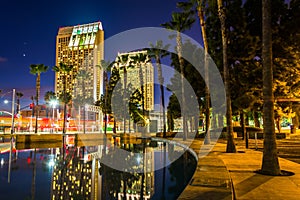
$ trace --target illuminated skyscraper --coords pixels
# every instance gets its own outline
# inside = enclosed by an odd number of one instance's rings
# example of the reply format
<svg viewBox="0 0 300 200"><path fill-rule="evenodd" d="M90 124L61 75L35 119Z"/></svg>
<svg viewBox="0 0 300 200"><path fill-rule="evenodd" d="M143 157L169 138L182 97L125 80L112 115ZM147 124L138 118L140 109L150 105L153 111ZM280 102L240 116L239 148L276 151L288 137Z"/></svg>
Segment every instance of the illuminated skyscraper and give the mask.
<svg viewBox="0 0 300 200"><path fill-rule="evenodd" d="M134 51L136 52L123 53L119 53L117 59L116 57L116 62L115 67L119 68L120 72L120 76L124 81L124 70L126 67L127 79L127 88L129 84L130 85L135 88L138 89L143 85L144 106L145 110L150 111L154 110L154 70L151 62L148 55L147 56L147 51ZM145 55L146 59L143 61L136 61L134 58L140 55ZM120 60L122 56L128 56L128 59L126 63Z"/></svg>
<svg viewBox="0 0 300 200"><path fill-rule="evenodd" d="M61 63L74 66L73 70L67 76L66 92L71 93L74 99L77 96L84 96L89 98L93 98L94 101L98 100L103 92L103 81L102 70L98 67L103 58L104 38L104 33L101 22L97 22L86 24L81 25L62 27L58 29L58 34L56 38L56 67ZM59 95L63 90L63 73L56 73L55 78L55 93ZM88 76L88 78L81 78L77 75L81 72L85 72Z"/></svg>

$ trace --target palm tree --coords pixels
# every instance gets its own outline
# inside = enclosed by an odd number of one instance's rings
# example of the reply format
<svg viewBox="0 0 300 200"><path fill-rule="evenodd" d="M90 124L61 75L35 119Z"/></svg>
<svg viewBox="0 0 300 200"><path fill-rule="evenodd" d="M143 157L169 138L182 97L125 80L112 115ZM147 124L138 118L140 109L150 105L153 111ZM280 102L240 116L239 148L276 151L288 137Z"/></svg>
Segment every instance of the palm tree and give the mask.
<svg viewBox="0 0 300 200"><path fill-rule="evenodd" d="M31 74L36 75L36 104L35 109L36 115L35 132L36 134L38 130L38 109L40 93L40 77L41 73L46 72L48 70L48 66L46 66L43 64L31 64L29 68L30 68L30 72Z"/></svg>
<svg viewBox="0 0 300 200"><path fill-rule="evenodd" d="M81 80L81 86L82 94L77 94L75 99L74 100L79 106L79 116L80 114L80 105L83 105L83 129L85 135L86 123L86 108L85 104L91 104L93 102L93 98L87 96L85 91L86 89L86 79L87 81L90 76L90 73L86 70L80 70L77 75L77 78Z"/></svg>
<svg viewBox="0 0 300 200"><path fill-rule="evenodd" d="M227 143L226 152L229 153L235 153L236 149L233 138L233 134L232 115L231 102L229 80L229 73L227 55L227 40L226 21L226 17L225 10L223 2L223 0L219 0L217 1L218 5L218 11L219 17L221 24L222 44L223 48L222 47L223 55L223 65L224 81L226 96L226 104L227 112L226 110L227 136Z"/></svg>
<svg viewBox="0 0 300 200"><path fill-rule="evenodd" d="M67 90L66 92L67 80L67 75L72 71L74 66L65 64L60 62L58 66L54 66L53 69L56 73L62 73L63 77L63 90L61 94L60 93L59 98L64 104L64 111L63 128L63 134L67 133L66 132L66 126L67 104L71 101L72 97L70 93Z"/></svg>
<svg viewBox="0 0 300 200"><path fill-rule="evenodd" d="M112 67L113 63L109 61L101 60L100 64L101 65L96 67L99 67L102 71L103 69L104 77L105 92L104 99L104 103L103 107L105 122L104 133L106 136L107 122L108 106L108 89L109 85L108 80L108 74L107 72L111 70L111 65Z"/></svg>
<svg viewBox="0 0 300 200"><path fill-rule="evenodd" d="M155 45L151 44L150 43L150 47L152 48L148 49L148 54L155 59L158 72L158 78L160 86L161 98L162 105L163 119L163 136L165 139L166 135L166 123L165 108L164 91L163 82L164 84L164 79L162 75L161 60L162 57L169 55L169 54L167 51L170 45L169 44L164 46L163 47L163 43L160 39L159 41L157 41Z"/></svg>
<svg viewBox="0 0 300 200"><path fill-rule="evenodd" d="M119 67L122 68L123 68L124 79L123 81L124 87L123 98L126 98L127 94L127 90L126 92L127 86L127 67L129 59L129 55L127 54L123 54L125 55L121 55L117 57L116 64L121 66ZM126 117L125 110L123 111L124 115L124 135L126 132ZM123 99L124 103L124 110L126 107L126 103L128 103L124 100Z"/></svg>
<svg viewBox="0 0 300 200"><path fill-rule="evenodd" d="M204 59L205 79L206 84L205 91L205 137L204 144L210 144L210 96L208 84L209 84L209 77L208 68L209 64L208 57L208 42L206 32L205 11L205 7L207 0L191 0L188 2L181 2L177 3L178 7L184 9L184 11L189 13L192 15L195 13L197 13L197 17L198 16L201 29L201 32L204 49L205 55ZM194 5L196 5L196 12L192 10Z"/></svg>
<svg viewBox="0 0 300 200"><path fill-rule="evenodd" d="M183 140L187 139L187 124L185 109L184 79L184 62L182 56L182 41L181 32L191 28L191 27L195 20L189 13L179 13L175 12L173 13L172 14L172 20L169 22L162 24L162 26L168 29L174 30L177 31L176 37L177 47L177 51L180 68L181 78L181 85L182 105L183 115L182 113L183 121Z"/></svg>
<svg viewBox="0 0 300 200"><path fill-rule="evenodd" d="M37 154L36 149L35 147L34 151L34 155L33 166L33 170L32 168L33 172L32 176L31 191L31 200L34 200L35 199L36 179L36 168L37 166L36 161L37 163L36 158L36 152Z"/></svg>
<svg viewBox="0 0 300 200"><path fill-rule="evenodd" d="M262 40L263 44L262 48L263 64L263 99L264 103L263 108L264 135L264 146L261 173L269 175L280 175L281 172L279 164L277 151L275 130L274 119L274 107L273 84L272 56L272 38L271 17L271 0L262 0L262 12L263 16L262 19L263 27L262 25L263 34Z"/></svg>

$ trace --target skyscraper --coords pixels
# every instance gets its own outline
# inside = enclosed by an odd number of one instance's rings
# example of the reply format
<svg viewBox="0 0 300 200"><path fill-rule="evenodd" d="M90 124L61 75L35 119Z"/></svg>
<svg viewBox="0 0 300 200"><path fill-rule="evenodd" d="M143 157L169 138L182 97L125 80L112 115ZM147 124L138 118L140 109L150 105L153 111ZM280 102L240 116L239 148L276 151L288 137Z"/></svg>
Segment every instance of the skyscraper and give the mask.
<svg viewBox="0 0 300 200"><path fill-rule="evenodd" d="M124 74L124 70L126 67L126 73L127 85L131 85L135 88L139 88L143 85L143 90L144 106L145 110L150 111L154 110L154 70L151 62L148 55L147 56L147 51L133 51L135 52L122 53L118 53L118 57L116 59L115 67L119 68L120 72L120 76L123 80ZM122 56L124 56L128 57L127 63L120 60ZM145 56L144 59L141 57ZM142 59L139 59L139 55L140 57Z"/></svg>
<svg viewBox="0 0 300 200"><path fill-rule="evenodd" d="M66 92L71 93L74 100L79 96L83 96L86 98L93 99L93 101L99 100L101 95L103 92L103 76L102 70L98 67L103 58L104 38L104 33L101 21L92 23L74 26L60 27L56 39L56 67L61 63L73 66L73 70L67 76ZM55 76L55 93L58 95L62 94L63 90L63 74L58 72ZM85 74L89 78L80 77L80 74Z"/></svg>

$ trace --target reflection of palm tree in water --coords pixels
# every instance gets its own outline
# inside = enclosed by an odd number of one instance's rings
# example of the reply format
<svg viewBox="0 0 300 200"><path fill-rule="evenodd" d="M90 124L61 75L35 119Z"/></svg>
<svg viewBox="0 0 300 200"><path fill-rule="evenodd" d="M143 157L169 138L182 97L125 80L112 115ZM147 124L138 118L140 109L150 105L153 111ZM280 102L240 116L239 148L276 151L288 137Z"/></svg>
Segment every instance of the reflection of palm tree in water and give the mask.
<svg viewBox="0 0 300 200"><path fill-rule="evenodd" d="M166 166L167 168L166 163L166 142L164 142L163 145L163 160L164 158L163 163L163 176L162 191L162 196L161 200L165 200L166 199L165 194L165 186L166 182L165 184L166 174Z"/></svg>
<svg viewBox="0 0 300 200"><path fill-rule="evenodd" d="M31 189L31 200L34 200L35 198L35 188L36 172L36 149L34 149L34 153L33 168L32 180Z"/></svg>
<svg viewBox="0 0 300 200"><path fill-rule="evenodd" d="M174 150L174 145L169 143L168 148L169 152L168 150L169 159L172 164L168 167L171 178L175 183L175 185L170 186L168 191L176 196L180 195L180 194L185 187L191 179L197 165L195 160L192 155L190 155L188 151L185 151L182 155L182 153L183 152Z"/></svg>

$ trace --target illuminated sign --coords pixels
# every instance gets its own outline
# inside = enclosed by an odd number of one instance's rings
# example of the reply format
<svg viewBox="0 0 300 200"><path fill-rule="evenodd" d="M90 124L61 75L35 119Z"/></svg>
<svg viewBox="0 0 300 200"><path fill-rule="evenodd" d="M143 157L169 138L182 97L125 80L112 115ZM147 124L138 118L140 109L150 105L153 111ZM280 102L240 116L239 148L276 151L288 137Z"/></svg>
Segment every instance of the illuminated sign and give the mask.
<svg viewBox="0 0 300 200"><path fill-rule="evenodd" d="M75 26L73 28L72 35L68 46L71 47L77 47L81 45L89 45L87 44L93 45L95 42L96 34L98 30L103 30L101 22L95 22L97 23L93 23ZM81 42L79 43L80 40L84 41L81 44Z"/></svg>

